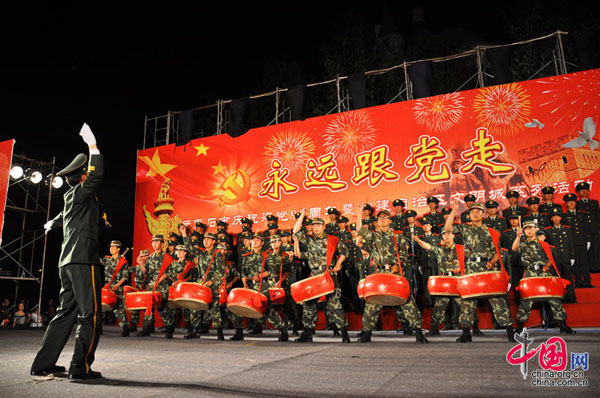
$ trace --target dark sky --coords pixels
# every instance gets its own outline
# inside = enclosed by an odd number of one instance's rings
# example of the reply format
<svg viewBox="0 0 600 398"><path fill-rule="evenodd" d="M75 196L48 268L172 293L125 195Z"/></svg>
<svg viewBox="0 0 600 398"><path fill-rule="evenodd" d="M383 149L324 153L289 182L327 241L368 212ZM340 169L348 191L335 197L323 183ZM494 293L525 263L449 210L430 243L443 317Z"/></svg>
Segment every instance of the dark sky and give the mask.
<svg viewBox="0 0 600 398"><path fill-rule="evenodd" d="M107 208L114 229L104 239L116 238L131 245L132 231L136 149L141 148L145 115L156 116L165 114L169 110L179 110L214 103L217 98L231 99L257 93L265 86L270 90L281 84L263 75L263 64L271 58L297 59L311 80L297 83L308 83L328 78L320 61L319 48L324 43L331 45L332 32L337 29L353 29L344 21L350 13L358 13L371 27L381 22L385 5L400 33L408 39L411 31L410 11L418 2L374 0L348 9L347 2L311 1L297 2L241 2L196 2L168 1L136 3L126 2L77 2L55 1L40 5L29 3L8 6L3 4L0 13L0 41L3 60L0 64L0 88L2 120L0 139L16 138L15 152L49 162L55 155L60 166L68 164L75 154L87 150L77 133L84 120L90 124L106 157L107 173L100 196ZM425 15L429 29L435 33L457 28L468 29L488 41L505 43L509 38L506 13L512 2L493 4L455 2L433 6L426 2ZM524 13L535 1L519 1L518 12ZM550 13L566 6L554 7L557 1L545 1ZM574 10L595 2L569 2Z"/></svg>

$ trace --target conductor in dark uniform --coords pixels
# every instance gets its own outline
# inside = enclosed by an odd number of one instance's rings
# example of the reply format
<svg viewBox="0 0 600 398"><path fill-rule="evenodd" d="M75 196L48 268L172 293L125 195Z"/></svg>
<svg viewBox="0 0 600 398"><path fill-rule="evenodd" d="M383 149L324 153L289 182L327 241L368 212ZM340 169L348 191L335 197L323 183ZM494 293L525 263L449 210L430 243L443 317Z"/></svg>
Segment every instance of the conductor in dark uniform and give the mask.
<svg viewBox="0 0 600 398"><path fill-rule="evenodd" d="M65 372L65 367L55 365L70 335L73 325L77 322L75 337L75 348L68 372L68 379L93 379L102 377L100 372L93 371L91 367L101 331L101 290L104 280L104 271L101 265L98 248L99 205L96 193L104 175L103 157L97 148L95 138L89 126L84 124L79 134L88 146L90 155L89 166L87 155L80 154L65 168L56 174L65 177L70 188L64 195L64 207L61 213L43 226L47 232L62 227L64 235L59 262L59 276L61 281L60 304L56 315L49 324L31 368L31 375L44 375L56 372Z"/></svg>

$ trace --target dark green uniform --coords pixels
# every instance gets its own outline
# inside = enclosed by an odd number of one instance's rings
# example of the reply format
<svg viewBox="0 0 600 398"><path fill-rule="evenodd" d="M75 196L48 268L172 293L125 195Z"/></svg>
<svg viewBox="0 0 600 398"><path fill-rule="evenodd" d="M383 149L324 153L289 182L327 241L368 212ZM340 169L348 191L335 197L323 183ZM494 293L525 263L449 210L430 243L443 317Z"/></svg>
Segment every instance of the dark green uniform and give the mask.
<svg viewBox="0 0 600 398"><path fill-rule="evenodd" d="M570 227L561 225L557 227L553 226L547 227L544 230L546 234L548 243L555 247L556 255L555 260L560 276L572 282L573 279L571 263L571 259L575 260L575 252L572 233ZM567 286L566 291L565 300L569 302L575 302L576 300L575 291L572 283Z"/></svg>
<svg viewBox="0 0 600 398"><path fill-rule="evenodd" d="M575 258L575 262L573 266L573 274L576 287L586 287L591 285L589 266L589 260L587 250L587 242L591 242L591 236L588 223L587 221L588 217L585 211L581 210L574 210L576 211L567 210L563 215L562 223L567 226L571 227L573 239Z"/></svg>
<svg viewBox="0 0 600 398"><path fill-rule="evenodd" d="M437 258L439 274L449 276L454 275L454 269L459 268L459 263L456 251L456 247L453 243L451 247L432 245L431 251ZM460 298L440 296L436 296L434 307L432 314L431 325L432 329L438 327L443 321L448 305L454 303L456 304L455 309L460 307L461 300Z"/></svg>
<svg viewBox="0 0 600 398"><path fill-rule="evenodd" d="M112 286L116 285L121 279L125 278L125 283L119 286L119 288L115 292L117 296L117 304L113 311L121 326L126 327L128 326L128 321L124 306L124 302L123 289L125 285L129 285L131 280L131 269L126 261L114 278L113 283L108 287L112 292ZM116 257L108 256L101 260L105 269L105 285L109 284L120 260L121 256Z"/></svg>
<svg viewBox="0 0 600 398"><path fill-rule="evenodd" d="M156 286L156 292L160 292L162 297L161 306L157 309L165 326L168 328L174 327L176 310L168 308L168 288L172 285L172 280L168 277ZM146 265L147 270L148 268L149 290L153 289L158 279L161 266L165 257L171 255L162 252L158 253L155 252L149 256ZM145 328L149 327L153 321L153 314L147 315L145 314L143 323ZM168 276L168 268L165 272Z"/></svg>
<svg viewBox="0 0 600 398"><path fill-rule="evenodd" d="M507 222L505 218L503 217L495 216L497 217L487 217L484 219L482 223L486 226L496 229L498 232L502 232L506 230L507 228Z"/></svg>

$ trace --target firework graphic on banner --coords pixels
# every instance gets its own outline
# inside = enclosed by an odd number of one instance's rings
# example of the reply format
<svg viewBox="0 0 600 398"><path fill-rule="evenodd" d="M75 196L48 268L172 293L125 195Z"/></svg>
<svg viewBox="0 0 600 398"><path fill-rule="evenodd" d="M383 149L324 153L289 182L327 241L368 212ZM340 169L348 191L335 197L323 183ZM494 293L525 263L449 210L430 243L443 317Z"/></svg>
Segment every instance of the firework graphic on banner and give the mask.
<svg viewBox="0 0 600 398"><path fill-rule="evenodd" d="M299 171L304 170L306 163L312 156L316 148L314 141L305 133L295 130L284 130L273 135L265 148L264 159L265 164L270 167L272 161L277 160L281 163L282 168L286 168L292 173Z"/></svg>
<svg viewBox="0 0 600 398"><path fill-rule="evenodd" d="M418 124L425 127L432 132L443 133L447 131L460 121L464 108L461 95L458 93L451 93L438 96L425 98L417 100L413 110L415 119Z"/></svg>
<svg viewBox="0 0 600 398"><path fill-rule="evenodd" d="M542 87L545 101L539 106L548 109L551 115L556 115L557 119L552 124L554 128L564 121L572 123L579 119L595 115L597 114L600 102L600 70L581 71L576 88L572 88L574 77L568 75L556 76L547 78L538 82Z"/></svg>
<svg viewBox="0 0 600 398"><path fill-rule="evenodd" d="M473 105L478 121L482 126L487 128L493 135L502 136L511 136L524 129L524 125L530 121L531 107L530 95L526 91L520 84L516 83L483 88L479 90L474 101Z"/></svg>
<svg viewBox="0 0 600 398"><path fill-rule="evenodd" d="M353 162L355 154L371 149L376 143L377 133L372 121L367 112L363 111L351 111L340 114L327 125L324 135L325 152L334 154L335 158L338 162L347 164Z"/></svg>

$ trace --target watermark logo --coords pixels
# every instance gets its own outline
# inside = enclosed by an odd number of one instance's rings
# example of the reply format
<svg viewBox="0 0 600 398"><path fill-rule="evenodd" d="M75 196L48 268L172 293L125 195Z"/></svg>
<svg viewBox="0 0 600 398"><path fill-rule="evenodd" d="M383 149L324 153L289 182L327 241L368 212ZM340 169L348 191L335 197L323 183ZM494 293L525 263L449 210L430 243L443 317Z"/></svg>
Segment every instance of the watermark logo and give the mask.
<svg viewBox="0 0 600 398"><path fill-rule="evenodd" d="M515 345L506 355L507 362L512 365L518 365L524 380L530 375L532 378L531 386L587 386L588 384L584 376L589 367L589 353L571 353L571 363L570 370L566 370L568 363L568 355L566 342L561 337L552 337L541 343L535 348L529 348L534 340L528 336L527 327L519 334L515 334L515 339L519 344ZM528 368L528 362L537 355L541 370L536 370L529 373Z"/></svg>

